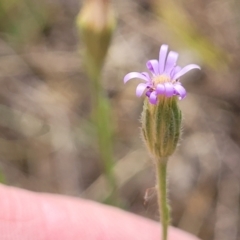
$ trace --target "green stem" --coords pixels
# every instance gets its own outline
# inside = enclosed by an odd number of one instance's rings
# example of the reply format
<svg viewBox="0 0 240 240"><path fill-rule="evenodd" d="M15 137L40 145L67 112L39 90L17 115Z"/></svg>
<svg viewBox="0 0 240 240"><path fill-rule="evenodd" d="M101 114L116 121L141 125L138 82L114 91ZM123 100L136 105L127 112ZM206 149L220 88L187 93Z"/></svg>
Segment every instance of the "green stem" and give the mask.
<svg viewBox="0 0 240 240"><path fill-rule="evenodd" d="M101 84L100 77L101 79L101 69L94 68L90 61L88 61L87 70L90 81L92 113L92 117L96 127L100 156L101 158L105 176L111 190L110 196L106 200L107 203L113 205L117 205L117 185L113 170L114 165L113 150L113 143L112 139L113 135L110 105L108 98L104 94Z"/></svg>
<svg viewBox="0 0 240 240"><path fill-rule="evenodd" d="M159 211L161 216L162 232L162 240L167 240L168 231L169 219L169 208L167 200L167 158L163 158L158 160L157 163L157 185L158 199Z"/></svg>
<svg viewBox="0 0 240 240"><path fill-rule="evenodd" d="M109 185L111 189L111 193L108 199L108 203L114 205L118 204L117 203L116 188L116 182L113 170L114 165L113 150L112 131L110 111L110 105L108 99L103 96L98 99L98 102L96 106L96 112L97 112L95 120L96 121L98 138L99 148L102 161L104 168L104 173L107 179Z"/></svg>

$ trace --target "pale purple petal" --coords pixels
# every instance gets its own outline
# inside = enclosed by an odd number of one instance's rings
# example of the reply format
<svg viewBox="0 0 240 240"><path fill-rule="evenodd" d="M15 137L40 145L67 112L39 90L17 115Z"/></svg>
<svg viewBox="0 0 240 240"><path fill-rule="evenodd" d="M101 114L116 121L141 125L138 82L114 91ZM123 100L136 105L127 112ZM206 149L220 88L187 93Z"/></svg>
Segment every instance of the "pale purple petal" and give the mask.
<svg viewBox="0 0 240 240"><path fill-rule="evenodd" d="M150 96L152 92L153 91L149 89L146 93L146 96L149 97L150 97Z"/></svg>
<svg viewBox="0 0 240 240"><path fill-rule="evenodd" d="M177 74L182 68L179 66L177 66L173 68L170 74L170 78L172 79L176 73Z"/></svg>
<svg viewBox="0 0 240 240"><path fill-rule="evenodd" d="M170 51L168 55L168 45L162 45L159 52L159 61L155 59L149 60L146 64L148 68L152 74L145 72L139 73L141 72L131 72L127 74L124 78L124 83L125 83L134 78L136 78L146 81L137 85L136 92L136 96L141 97L144 93L148 97L151 104L157 104L158 100L158 95L163 95L167 97L177 96L180 100L186 97L186 91L179 81L179 78L185 74L189 71L193 69L201 69L197 64L191 64L186 66L182 68L176 64L178 57L178 52Z"/></svg>
<svg viewBox="0 0 240 240"><path fill-rule="evenodd" d="M181 71L180 71L174 75L173 80L175 80L179 78L188 72L193 69L200 69L200 67L198 65L194 64L190 64L181 69Z"/></svg>
<svg viewBox="0 0 240 240"><path fill-rule="evenodd" d="M174 87L176 95L178 95L180 100L186 97L186 91L184 87L180 84L175 84Z"/></svg>
<svg viewBox="0 0 240 240"><path fill-rule="evenodd" d="M133 78L138 78L144 80L148 82L149 80L144 74L137 72L131 72L127 74L124 78L124 83L125 83L132 79Z"/></svg>
<svg viewBox="0 0 240 240"><path fill-rule="evenodd" d="M155 60L149 60L146 64L147 67L153 74L158 75L159 73L158 65L158 61L154 59Z"/></svg>
<svg viewBox="0 0 240 240"><path fill-rule="evenodd" d="M168 82L166 83L164 83L165 89L165 95L168 97L172 97L174 94L174 89L173 84L172 84Z"/></svg>
<svg viewBox="0 0 240 240"><path fill-rule="evenodd" d="M147 72L141 72L141 74L145 76L148 80L150 83L152 81L150 75L149 77L149 73Z"/></svg>
<svg viewBox="0 0 240 240"><path fill-rule="evenodd" d="M165 67L165 63L168 50L168 45L165 45L165 44L161 46L159 54L159 74L162 74L164 71Z"/></svg>
<svg viewBox="0 0 240 240"><path fill-rule="evenodd" d="M176 65L176 64L178 57L178 53L174 52L175 51L170 51L167 58L165 67L165 71L164 72L170 76L170 73L172 70Z"/></svg>
<svg viewBox="0 0 240 240"><path fill-rule="evenodd" d="M158 84L156 90L157 94L165 94L165 86L162 84Z"/></svg>
<svg viewBox="0 0 240 240"><path fill-rule="evenodd" d="M148 85L144 83L140 83L140 85L139 83L136 89L136 95L139 97L141 97L143 93L146 89L148 86Z"/></svg>
<svg viewBox="0 0 240 240"><path fill-rule="evenodd" d="M155 91L153 91L150 95L149 99L150 103L155 104L157 103L157 95Z"/></svg>

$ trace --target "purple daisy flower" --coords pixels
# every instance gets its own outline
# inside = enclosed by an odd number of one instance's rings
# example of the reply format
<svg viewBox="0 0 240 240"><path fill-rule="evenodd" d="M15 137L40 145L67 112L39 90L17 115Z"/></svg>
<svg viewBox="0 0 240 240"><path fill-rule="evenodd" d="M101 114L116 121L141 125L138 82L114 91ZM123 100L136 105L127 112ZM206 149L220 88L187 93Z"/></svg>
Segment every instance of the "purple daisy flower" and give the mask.
<svg viewBox="0 0 240 240"><path fill-rule="evenodd" d="M158 100L158 95L163 95L167 97L178 96L181 101L186 95L186 91L179 81L181 76L182 76L192 69L201 69L198 65L194 64L190 64L182 68L176 64L178 57L178 53L171 51L168 54L168 45L162 45L160 49L159 56L159 60L150 60L146 63L147 69L151 72L151 76L146 72L131 72L127 74L124 78L124 83L125 83L134 78L144 79L145 83L139 83L136 89L136 94L139 98L145 91L145 95L149 98L150 103L156 104Z"/></svg>

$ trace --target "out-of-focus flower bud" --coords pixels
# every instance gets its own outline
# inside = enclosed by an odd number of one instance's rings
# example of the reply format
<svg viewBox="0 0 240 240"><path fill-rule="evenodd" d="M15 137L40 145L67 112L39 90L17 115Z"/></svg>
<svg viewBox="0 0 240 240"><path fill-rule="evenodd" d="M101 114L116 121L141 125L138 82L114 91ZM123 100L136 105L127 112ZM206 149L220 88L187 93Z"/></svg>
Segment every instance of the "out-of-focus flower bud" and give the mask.
<svg viewBox="0 0 240 240"><path fill-rule="evenodd" d="M86 63L91 65L91 70L100 71L103 65L110 43L113 32L115 28L115 19L114 15L113 10L109 1L110 0L86 0L82 8L77 17L77 26L79 31L81 35L81 38L86 48Z"/></svg>

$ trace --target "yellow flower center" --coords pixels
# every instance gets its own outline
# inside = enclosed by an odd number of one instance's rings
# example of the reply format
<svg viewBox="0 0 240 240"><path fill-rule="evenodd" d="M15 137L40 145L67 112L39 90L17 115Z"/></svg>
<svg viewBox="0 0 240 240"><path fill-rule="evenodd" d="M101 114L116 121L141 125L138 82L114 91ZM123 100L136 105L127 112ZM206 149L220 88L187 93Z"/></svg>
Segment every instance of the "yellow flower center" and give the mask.
<svg viewBox="0 0 240 240"><path fill-rule="evenodd" d="M153 84L154 88L156 88L158 84L162 84L168 82L170 82L171 81L169 77L165 75L159 75L153 78Z"/></svg>

